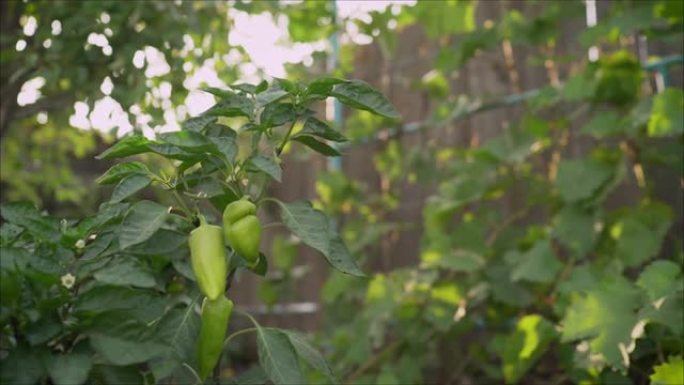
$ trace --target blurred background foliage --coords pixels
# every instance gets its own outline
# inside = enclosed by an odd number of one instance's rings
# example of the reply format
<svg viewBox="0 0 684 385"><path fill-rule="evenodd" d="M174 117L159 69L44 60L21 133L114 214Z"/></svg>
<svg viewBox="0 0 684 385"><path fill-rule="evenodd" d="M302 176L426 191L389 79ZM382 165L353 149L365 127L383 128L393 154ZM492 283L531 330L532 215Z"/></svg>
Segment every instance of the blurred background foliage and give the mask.
<svg viewBox="0 0 684 385"><path fill-rule="evenodd" d="M227 35L238 28L241 13L265 15L286 28L288 45L309 44L311 60L284 62L287 78L304 81L326 72L352 78L360 67L379 68L380 78L368 79L393 98L391 83L428 101L428 118L396 124L362 111L344 116L343 131L353 140L349 150L372 151L372 179L354 178L351 168L320 170L315 179L316 206L339 218L338 225L351 249L370 276L365 280L332 273L321 287L319 344L344 383L366 384L503 382L510 383L676 383L682 364L682 131L681 56L683 52L682 1L552 1L498 2L449 0L409 2L377 7L360 15L342 14L327 1L295 2L238 1L86 2L54 1L2 2L2 35L1 176L3 201L30 200L55 213L91 213L100 202L92 180L110 165L91 158L117 136L133 129L153 136L194 114L185 102L203 85L216 86L274 74L250 64L257 54ZM278 237L271 242L271 272L258 286L256 297L269 307L297 299L298 284L319 273L298 258L298 240ZM416 144L401 139L415 131L452 129L473 114L516 105L515 118L471 134L468 143L446 146L438 137ZM432 52L427 69L416 75L396 68L404 31L418 27ZM490 57L500 65L511 94L489 92L486 84L459 88L468 63ZM110 111L109 119L124 115L129 122L99 126L77 122L73 116L87 116L103 98L112 98L121 106ZM643 42L663 47L681 63L655 75L650 66L664 58L649 54ZM387 245L411 233L416 254L407 261L394 260ZM420 186L417 217L402 216L410 186ZM544 85L521 84L521 68L546 74ZM335 68L330 68L331 47L327 39L336 32L343 35ZM189 81L202 67L217 73L217 80ZM579 47L573 52L556 48L570 38ZM40 89L36 100L20 96L31 87ZM601 15L587 26L589 4ZM585 25L569 38L567 25ZM311 382L326 383L327 379L309 372ZM501 9L493 16L491 2ZM159 54L168 68L159 68Z"/></svg>

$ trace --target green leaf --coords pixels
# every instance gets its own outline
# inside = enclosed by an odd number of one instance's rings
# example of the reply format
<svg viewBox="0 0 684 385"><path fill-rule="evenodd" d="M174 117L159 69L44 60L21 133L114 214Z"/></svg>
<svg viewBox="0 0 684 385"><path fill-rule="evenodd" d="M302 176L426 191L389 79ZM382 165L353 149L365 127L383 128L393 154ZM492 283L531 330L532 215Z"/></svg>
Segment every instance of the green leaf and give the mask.
<svg viewBox="0 0 684 385"><path fill-rule="evenodd" d="M235 84L229 85L229 87L235 90L252 95L253 95L259 92L263 91L263 89L260 90L260 87L267 87L267 83L263 80L260 84L256 85L245 83Z"/></svg>
<svg viewBox="0 0 684 385"><path fill-rule="evenodd" d="M305 135L298 135L292 138L292 139L301 143L305 145L315 151L323 155L328 156L341 156L341 153L334 148L326 144L315 139L314 137Z"/></svg>
<svg viewBox="0 0 684 385"><path fill-rule="evenodd" d="M595 217L593 213L583 209L574 205L567 205L558 213L554 220L553 236L557 239L572 252L572 256L576 259L583 258L593 247L596 239L595 222Z"/></svg>
<svg viewBox="0 0 684 385"><path fill-rule="evenodd" d="M392 368L391 364L384 364L380 373L375 381L375 385L401 385L401 381L397 377L396 368ZM366 383L365 381L360 383Z"/></svg>
<svg viewBox="0 0 684 385"><path fill-rule="evenodd" d="M82 266L82 265L100 257L106 256L118 250L118 243L113 244L114 237L114 233L110 231L107 232L99 233L94 241L86 246L85 250L78 262L78 265Z"/></svg>
<svg viewBox="0 0 684 385"><path fill-rule="evenodd" d="M132 258L118 257L113 260L110 264L94 273L95 280L106 284L110 284L120 286L129 286L145 288L151 288L155 286L156 282L154 276L147 266Z"/></svg>
<svg viewBox="0 0 684 385"><path fill-rule="evenodd" d="M35 347L30 349L21 345L16 348L9 351L9 356L0 360L0 383L5 384L36 384L44 376L46 369L43 363L43 359L47 353L42 347Z"/></svg>
<svg viewBox="0 0 684 385"><path fill-rule="evenodd" d="M249 165L253 167L253 169L264 172L275 180L281 183L282 174L282 170L279 164L273 158L261 155L257 155L252 157L248 161Z"/></svg>
<svg viewBox="0 0 684 385"><path fill-rule="evenodd" d="M167 143L150 142L147 146L150 151L169 159L174 159L191 162L197 162L201 160L207 156L201 152L193 151L186 149Z"/></svg>
<svg viewBox="0 0 684 385"><path fill-rule="evenodd" d="M44 316L36 322L29 325L26 329L26 338L31 346L41 345L46 343L63 331L62 321L52 316Z"/></svg>
<svg viewBox="0 0 684 385"><path fill-rule="evenodd" d="M287 335L277 329L257 327L257 344L260 364L270 379L275 385L284 384L304 384L305 381L300 368L295 349Z"/></svg>
<svg viewBox="0 0 684 385"><path fill-rule="evenodd" d="M197 153L211 152L216 154L217 150L213 142L209 140L209 138L199 132L191 131L178 131L174 132L171 132L158 135L159 140L190 152Z"/></svg>
<svg viewBox="0 0 684 385"><path fill-rule="evenodd" d="M633 138L637 136L648 123L651 117L653 100L654 96L644 96L639 99L636 105L632 107L623 121L625 127L624 129L627 135Z"/></svg>
<svg viewBox="0 0 684 385"><path fill-rule="evenodd" d="M439 53L435 62L435 66L439 69L446 71L451 71L461 67L470 59L475 56L477 52L488 50L500 42L500 40L495 27L490 29L477 29L470 33L464 35L458 39L458 43L454 46L443 49ZM546 104L554 99L545 98Z"/></svg>
<svg viewBox="0 0 684 385"><path fill-rule="evenodd" d="M563 200L570 202L577 202L591 198L610 179L613 174L613 168L603 163L590 159L576 159L574 160L562 160L559 164L555 183Z"/></svg>
<svg viewBox="0 0 684 385"><path fill-rule="evenodd" d="M484 257L478 253L467 249L441 250L436 246L433 248L428 248L421 253L421 266L428 267L438 267L454 271L463 272L473 272L483 268L486 264Z"/></svg>
<svg viewBox="0 0 684 385"><path fill-rule="evenodd" d="M397 119L401 117L389 100L381 93L373 88L365 82L355 80L335 85L330 95L336 98L341 102L354 108L364 110L392 119Z"/></svg>
<svg viewBox="0 0 684 385"><path fill-rule="evenodd" d="M262 368L258 365L255 365L250 368L241 374L236 378L234 380L230 380L229 384L234 385L262 385L268 382L269 378Z"/></svg>
<svg viewBox="0 0 684 385"><path fill-rule="evenodd" d="M113 166L102 175L95 180L99 184L113 184L118 182L125 177L135 174L145 174L149 173L147 166L142 163L135 161L131 162L126 162L117 164Z"/></svg>
<svg viewBox="0 0 684 385"><path fill-rule="evenodd" d="M303 135L316 136L325 139L337 142L342 142L347 141L347 138L343 135L330 127L324 122L314 117L309 117L305 122L301 131L296 134L293 138Z"/></svg>
<svg viewBox="0 0 684 385"><path fill-rule="evenodd" d="M300 85L299 84L284 78L274 78L274 84L281 89L293 94L299 93L300 89Z"/></svg>
<svg viewBox="0 0 684 385"><path fill-rule="evenodd" d="M647 130L650 137L661 137L681 134L684 130L684 117L682 113L684 109L684 93L681 89L675 88L668 88L654 97L652 108Z"/></svg>
<svg viewBox="0 0 684 385"><path fill-rule="evenodd" d="M280 89L275 89L273 88L266 91L262 92L257 95L256 101L258 106L265 106L271 103L277 102L278 101L289 95L287 91Z"/></svg>
<svg viewBox="0 0 684 385"><path fill-rule="evenodd" d="M125 249L130 246L143 242L151 237L162 225L169 216L168 212L168 208L151 201L142 201L135 204L130 210L120 227L119 242L121 249Z"/></svg>
<svg viewBox="0 0 684 385"><path fill-rule="evenodd" d="M260 116L260 124L266 127L276 127L295 120L296 116L294 106L290 103L271 103L265 107Z"/></svg>
<svg viewBox="0 0 684 385"><path fill-rule="evenodd" d="M144 384L145 382L138 368L134 366L121 367L121 366L98 365L93 368L93 372L96 373L96 376L103 379L103 384L110 384L131 385Z"/></svg>
<svg viewBox="0 0 684 385"><path fill-rule="evenodd" d="M336 85L341 84L347 81L343 79L328 77L313 80L307 87L306 90L307 95L310 95L314 97L326 97L331 95L332 88Z"/></svg>
<svg viewBox="0 0 684 385"><path fill-rule="evenodd" d="M329 38L336 28L334 23L321 23L320 20L334 20L333 9L328 2L324 2L315 1L313 2L301 2L296 4L292 3L288 4L287 11L288 23L287 28L292 41L300 43L306 43L320 41Z"/></svg>
<svg viewBox="0 0 684 385"><path fill-rule="evenodd" d="M590 99L594 94L596 86L596 83L587 73L583 72L569 77L563 86L562 90L562 94L565 99L571 102L576 102Z"/></svg>
<svg viewBox="0 0 684 385"><path fill-rule="evenodd" d="M284 224L298 237L306 244L326 255L330 254L330 242L328 225L328 221L325 215L320 211L313 208L310 202L306 201L299 201L288 203L277 201L281 208L281 218Z"/></svg>
<svg viewBox="0 0 684 385"><path fill-rule="evenodd" d="M6 222L0 225L0 246L10 245L16 241L24 230L20 227L8 222Z"/></svg>
<svg viewBox="0 0 684 385"><path fill-rule="evenodd" d="M173 309L164 315L159 324L159 328L158 336L159 340L172 347L161 357L154 359L150 362L150 366L154 375L156 380L159 381L169 377L181 366L183 362L192 362L196 352L196 344L201 322L199 314L195 310L195 300L184 309Z"/></svg>
<svg viewBox="0 0 684 385"><path fill-rule="evenodd" d="M144 153L149 151L148 145L153 142L141 135L132 135L123 138L112 146L100 154L96 156L96 159L107 160L120 158L138 154Z"/></svg>
<svg viewBox="0 0 684 385"><path fill-rule="evenodd" d="M76 230L80 237L84 237L92 232L99 231L104 226L123 216L130 206L128 203L120 203L114 204L106 202L102 204L98 212L94 215L81 220L77 225Z"/></svg>
<svg viewBox="0 0 684 385"><path fill-rule="evenodd" d="M94 350L108 363L115 365L123 366L145 362L164 353L169 347L162 344L150 341L142 341L132 340L96 333L90 336L90 343Z"/></svg>
<svg viewBox="0 0 684 385"><path fill-rule="evenodd" d="M163 341L174 347L181 358L185 359L189 359L194 352L195 345L200 326L200 316L195 310L194 304L198 301L194 301L183 309L173 309L166 313L159 324L159 329L158 338Z"/></svg>
<svg viewBox="0 0 684 385"><path fill-rule="evenodd" d="M190 118L184 121L181 126L183 130L189 131L202 132L208 125L217 121L217 117L211 116L198 116L196 117Z"/></svg>
<svg viewBox="0 0 684 385"><path fill-rule="evenodd" d="M366 276L358 266L355 260L349 251L346 245L340 236L336 234L332 231L332 227L328 227L331 229L329 249L329 254L324 254L324 255L332 267L346 274L361 277Z"/></svg>
<svg viewBox="0 0 684 385"><path fill-rule="evenodd" d="M134 289L122 286L98 286L80 294L74 306L75 311L81 315L93 315L102 314L115 311L120 311L125 313L129 316L144 322L148 322L158 318L163 311L166 305L165 301L153 295L151 291L147 291L139 289Z"/></svg>
<svg viewBox="0 0 684 385"><path fill-rule="evenodd" d="M526 157L532 153L533 144L536 142L536 138L531 134L518 130L510 130L499 136L488 141L483 147L486 150L499 160L503 162L516 163L524 161Z"/></svg>
<svg viewBox="0 0 684 385"><path fill-rule="evenodd" d="M525 316L518 320L515 331L505 337L502 355L502 369L506 383L517 383L524 375L546 351L556 335L553 324L536 314L532 314Z"/></svg>
<svg viewBox="0 0 684 385"><path fill-rule="evenodd" d="M639 316L642 320L661 324L669 328L676 336L681 336L684 329L684 291L681 286L675 285L672 291L667 295L649 303L644 306L639 313ZM681 285L681 279L678 284Z"/></svg>
<svg viewBox="0 0 684 385"><path fill-rule="evenodd" d="M109 202L114 203L118 203L150 185L151 180L147 174L133 174L125 177L118 184L113 191Z"/></svg>
<svg viewBox="0 0 684 385"><path fill-rule="evenodd" d="M582 132L598 139L617 134L623 132L623 128L621 124L620 116L615 111L602 111L596 115L586 124L582 128Z"/></svg>
<svg viewBox="0 0 684 385"><path fill-rule="evenodd" d="M628 266L636 266L656 256L661 248L662 242L672 222L672 216L669 207L663 204L653 203L629 211L610 228L610 236L616 241L615 255Z"/></svg>
<svg viewBox="0 0 684 385"><path fill-rule="evenodd" d="M657 260L648 265L641 273L636 283L640 287L647 293L651 301L655 301L669 294L681 286L681 282L679 278L681 274L681 268L678 264L668 260Z"/></svg>
<svg viewBox="0 0 684 385"><path fill-rule="evenodd" d="M0 215L9 222L24 228L39 238L51 242L57 242L61 238L61 234L59 230L59 220L42 214L37 210L33 204L24 202L11 203L0 205Z"/></svg>
<svg viewBox="0 0 684 385"><path fill-rule="evenodd" d="M560 270L562 269L563 265L557 258L548 240L540 240L529 250L521 254L515 252L507 255L507 259L510 264L509 256L517 255L518 257L513 264L515 266L510 274L513 281L524 280L534 282L547 283L552 282Z"/></svg>
<svg viewBox="0 0 684 385"><path fill-rule="evenodd" d="M25 269L31 258L31 253L27 250L23 248L11 247L2 247L0 250L0 255L2 255L2 258L0 258L0 270L5 271L12 271L10 272L19 271Z"/></svg>
<svg viewBox="0 0 684 385"><path fill-rule="evenodd" d="M251 100L243 95L233 94L221 100L207 111L202 114L202 116L215 116L230 117L243 116L253 120L254 116L254 106Z"/></svg>
<svg viewBox="0 0 684 385"><path fill-rule="evenodd" d="M294 347L298 356L311 366L322 373L325 374L332 384L337 384L337 381L332 371L323 357L313 346L311 346L304 335L298 332L290 330L279 330L287 336Z"/></svg>
<svg viewBox="0 0 684 385"><path fill-rule="evenodd" d="M219 98L220 99L229 99L237 95L233 92L229 90L221 89L213 87L210 87L202 89L202 91L209 93Z"/></svg>
<svg viewBox="0 0 684 385"><path fill-rule="evenodd" d="M563 327L561 342L566 342L579 339L589 339L591 352L601 354L610 365L621 369L629 366L628 357L623 354L633 342L632 332L638 320L635 310L639 305L640 292L621 276L614 280L603 282L599 288L582 293L576 293L573 297L562 322Z"/></svg>
<svg viewBox="0 0 684 385"><path fill-rule="evenodd" d="M666 363L661 364L654 367L654 373L649 377L652 385L667 385L684 384L684 361L681 356L671 356Z"/></svg>
<svg viewBox="0 0 684 385"><path fill-rule="evenodd" d="M490 265L486 270L488 284L494 299L513 306L520 307L528 306L535 299L532 295L526 288L519 284L511 281L510 274L510 267L504 264L499 264L492 266Z"/></svg>
<svg viewBox="0 0 684 385"><path fill-rule="evenodd" d="M49 374L53 382L57 385L74 385L86 383L88 376L93 364L92 359L88 354L71 353L73 354L60 355L51 357L50 363L48 368Z"/></svg>
<svg viewBox="0 0 684 385"><path fill-rule="evenodd" d="M210 140L214 143L218 150L228 162L232 164L235 160L235 158L238 153L238 147L236 143L234 138L226 136L220 137L211 137Z"/></svg>
<svg viewBox="0 0 684 385"><path fill-rule="evenodd" d="M425 29L429 37L436 38L441 36L474 31L476 26L475 13L475 9L476 3L469 1L449 1L447 2L442 2L439 6L435 6L429 2L418 2L409 12L415 13L416 17Z"/></svg>
<svg viewBox="0 0 684 385"><path fill-rule="evenodd" d="M187 234L176 231L164 229L162 228L156 232L147 240L139 244L132 246L127 249L128 253L140 255L168 255L180 249L187 247Z"/></svg>

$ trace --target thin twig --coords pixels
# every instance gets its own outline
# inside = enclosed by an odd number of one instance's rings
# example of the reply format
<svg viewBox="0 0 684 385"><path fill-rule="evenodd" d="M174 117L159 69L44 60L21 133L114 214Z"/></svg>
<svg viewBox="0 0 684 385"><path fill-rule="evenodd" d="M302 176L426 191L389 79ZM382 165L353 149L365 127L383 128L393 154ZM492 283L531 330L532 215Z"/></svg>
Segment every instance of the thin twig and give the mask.
<svg viewBox="0 0 684 385"><path fill-rule="evenodd" d="M183 366L187 368L194 376L196 380L196 383L194 384L202 384L202 380L198 374L191 366L184 362L182 365Z"/></svg>
<svg viewBox="0 0 684 385"><path fill-rule="evenodd" d="M228 346L229 341L238 336L244 334L258 330L255 326L251 328L243 329L231 334L224 340L223 345L223 349L224 349Z"/></svg>
<svg viewBox="0 0 684 385"><path fill-rule="evenodd" d="M276 156L280 156L284 148L288 141L296 123L297 123L298 119L295 119L290 126L286 134L281 143L276 150Z"/></svg>
<svg viewBox="0 0 684 385"><path fill-rule="evenodd" d="M384 360L388 356L390 355L402 345L402 340L397 340L389 345L384 349L377 353L364 365L360 367L349 375L343 383L353 383L358 377Z"/></svg>
<svg viewBox="0 0 684 385"><path fill-rule="evenodd" d="M496 239L502 230L503 230L507 227L523 217L530 211L530 207L526 207L519 210L507 218L496 227L494 229L486 241L487 246L490 247Z"/></svg>

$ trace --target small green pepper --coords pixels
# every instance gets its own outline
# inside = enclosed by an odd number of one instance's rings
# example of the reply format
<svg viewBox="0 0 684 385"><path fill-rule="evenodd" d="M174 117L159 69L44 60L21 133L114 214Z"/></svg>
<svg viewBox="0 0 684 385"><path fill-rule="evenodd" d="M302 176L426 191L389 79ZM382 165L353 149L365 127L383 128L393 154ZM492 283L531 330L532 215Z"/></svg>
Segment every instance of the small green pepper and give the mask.
<svg viewBox="0 0 684 385"><path fill-rule="evenodd" d="M214 300L225 293L226 284L227 270L224 237L221 227L208 224L204 217L200 216L200 226L192 231L189 237L189 245L191 253L191 263L201 292L210 299Z"/></svg>
<svg viewBox="0 0 684 385"><path fill-rule="evenodd" d="M223 220L225 236L226 240L230 247L245 258L252 264L257 263L259 256L259 248L261 236L261 226L256 215L256 206L246 198L228 204L223 213Z"/></svg>
<svg viewBox="0 0 684 385"><path fill-rule="evenodd" d="M223 349L223 345L231 313L234 305L232 301L222 295L214 300L207 298L204 299L201 310L201 325L197 348L197 355L200 379L204 380L208 376L217 364Z"/></svg>

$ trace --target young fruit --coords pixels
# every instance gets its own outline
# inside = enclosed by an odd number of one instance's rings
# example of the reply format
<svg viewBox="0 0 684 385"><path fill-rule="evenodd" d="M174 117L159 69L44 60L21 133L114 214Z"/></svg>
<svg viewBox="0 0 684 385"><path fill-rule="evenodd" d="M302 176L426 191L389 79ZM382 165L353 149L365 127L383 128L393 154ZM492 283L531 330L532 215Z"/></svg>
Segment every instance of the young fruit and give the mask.
<svg viewBox="0 0 684 385"><path fill-rule="evenodd" d="M223 213L223 219L225 238L231 248L248 260L249 263L254 264L258 261L259 255L259 248L261 236L261 226L256 215L256 206L251 202L245 198L228 204Z"/></svg>
<svg viewBox="0 0 684 385"><path fill-rule="evenodd" d="M202 380L206 379L216 365L219 359L223 349L223 345L229 320L233 307L233 302L222 295L214 300L207 298L204 299L201 311L201 325L197 348L197 354L199 373Z"/></svg>
<svg viewBox="0 0 684 385"><path fill-rule="evenodd" d="M204 217L200 217L201 223L199 227L192 231L189 237L189 245L191 253L191 264L194 272L201 292L210 299L214 300L223 295L226 285L227 270L225 250L224 237L221 227L208 224Z"/></svg>

